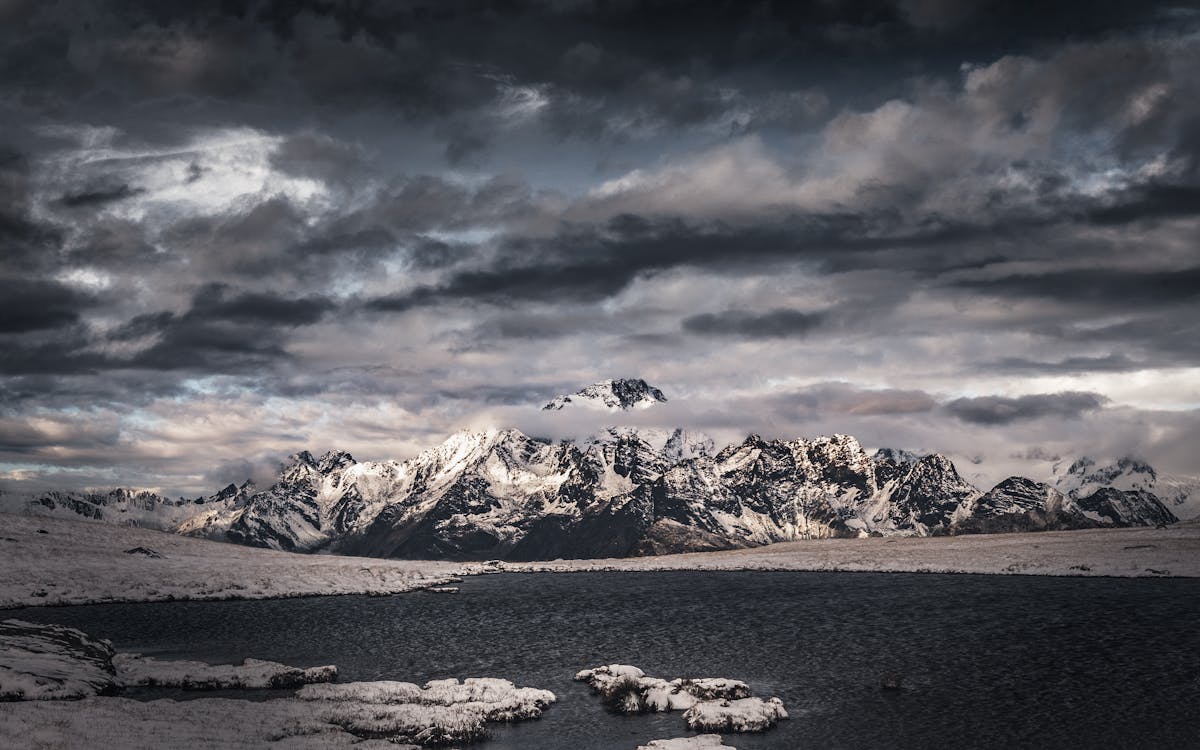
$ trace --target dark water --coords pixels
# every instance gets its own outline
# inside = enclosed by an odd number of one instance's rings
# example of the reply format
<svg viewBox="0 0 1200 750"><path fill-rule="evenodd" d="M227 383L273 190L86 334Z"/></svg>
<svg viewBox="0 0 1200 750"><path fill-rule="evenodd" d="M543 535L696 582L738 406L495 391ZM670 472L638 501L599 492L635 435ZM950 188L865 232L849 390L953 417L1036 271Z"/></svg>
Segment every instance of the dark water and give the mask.
<svg viewBox="0 0 1200 750"><path fill-rule="evenodd" d="M746 680L758 697L780 696L793 718L764 734L726 736L737 748L1200 748L1200 581L823 573L660 572L504 575L467 579L457 596L420 592L384 598L334 597L270 601L98 605L21 611L21 618L72 625L113 641L118 648L158 656L225 662L250 656L299 665L338 663L342 680L398 679L415 682L444 677L495 676L555 691L560 700L541 720L499 729L487 749L633 748L650 739L689 735L679 713L618 717L604 713L586 687L570 679L577 669L612 662L635 664L653 676L720 676ZM884 693L878 686L881 672L904 673L904 690Z"/></svg>

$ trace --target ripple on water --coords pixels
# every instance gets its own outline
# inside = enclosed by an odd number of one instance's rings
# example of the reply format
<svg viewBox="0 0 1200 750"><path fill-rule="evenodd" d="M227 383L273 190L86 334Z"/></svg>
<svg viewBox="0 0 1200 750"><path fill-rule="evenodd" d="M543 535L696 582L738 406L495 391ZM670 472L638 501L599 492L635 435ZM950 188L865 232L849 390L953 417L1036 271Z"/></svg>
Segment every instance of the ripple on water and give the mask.
<svg viewBox="0 0 1200 750"><path fill-rule="evenodd" d="M631 748L649 739L688 735L679 713L628 717L605 714L586 686L571 679L577 669L613 662L635 664L654 676L718 676L745 680L759 697L780 696L792 717L768 733L729 740L742 750L798 748L1051 747L1193 747L1200 719L1200 581L1175 579L1085 579L844 573L661 572L651 573L509 574L466 579L455 597L418 592L390 597L332 597L267 601L119 604L23 610L20 617L72 625L114 641L118 648L157 656L227 662L249 656L298 665L338 663L342 680L395 679L416 682L446 677L493 676L552 690L561 700L539 721L502 728L486 747L507 750ZM884 672L904 674L903 691L879 690Z"/></svg>

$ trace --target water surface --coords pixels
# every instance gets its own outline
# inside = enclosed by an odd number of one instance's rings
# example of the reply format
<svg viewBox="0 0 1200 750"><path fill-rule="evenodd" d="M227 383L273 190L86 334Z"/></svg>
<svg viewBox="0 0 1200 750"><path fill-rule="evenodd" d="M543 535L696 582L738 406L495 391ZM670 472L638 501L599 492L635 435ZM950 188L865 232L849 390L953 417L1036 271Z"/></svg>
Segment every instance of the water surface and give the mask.
<svg viewBox="0 0 1200 750"><path fill-rule="evenodd" d="M457 595L417 592L389 597L329 597L267 601L119 604L21 610L17 617L71 625L113 641L117 648L161 657L226 662L249 656L297 665L338 664L342 681L388 679L418 682L445 677L494 676L553 690L561 700L539 721L499 728L484 749L631 749L650 739L689 735L679 713L623 717L606 714L586 687L570 679L577 669L612 662L635 664L653 676L719 676L745 680L759 697L780 696L793 718L762 735L726 735L726 742L744 750L798 748L1200 748L1200 581L1183 579L1105 579L806 572L656 572L650 573L507 574L467 579ZM884 693L878 683L884 671L904 674L904 690Z"/></svg>

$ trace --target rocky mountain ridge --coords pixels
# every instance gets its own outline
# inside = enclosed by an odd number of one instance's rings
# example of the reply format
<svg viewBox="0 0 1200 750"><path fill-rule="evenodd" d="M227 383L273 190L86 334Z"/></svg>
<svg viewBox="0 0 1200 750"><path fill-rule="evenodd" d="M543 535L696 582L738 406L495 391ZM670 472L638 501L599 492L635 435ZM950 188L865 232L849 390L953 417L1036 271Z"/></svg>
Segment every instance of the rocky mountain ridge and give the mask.
<svg viewBox="0 0 1200 750"><path fill-rule="evenodd" d="M584 440L547 441L510 428L460 432L408 461L358 462L346 452L332 451L316 458L305 450L290 457L269 488L232 484L212 495L191 501L172 501L154 494L117 491L106 494L48 493L33 500L32 509L114 522L126 522L242 544L289 550L388 557L522 560L622 556L735 548L802 539L879 535L929 535L1169 524L1178 519L1147 487L1100 485L1089 467L1067 471L1054 485L1014 476L983 492L962 478L949 458L936 453L923 456L887 448L870 453L849 434L776 441L755 435L718 450L708 436L679 429L612 427ZM619 409L643 408L644 396L662 392L637 380L646 388L600 390L618 395Z"/></svg>

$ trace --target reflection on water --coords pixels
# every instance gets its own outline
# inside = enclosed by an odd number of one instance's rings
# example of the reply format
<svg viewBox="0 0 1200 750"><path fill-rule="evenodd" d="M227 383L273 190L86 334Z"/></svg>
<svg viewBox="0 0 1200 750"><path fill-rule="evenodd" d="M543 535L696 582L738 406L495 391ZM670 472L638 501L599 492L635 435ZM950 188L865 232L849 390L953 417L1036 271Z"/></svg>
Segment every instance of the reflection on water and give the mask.
<svg viewBox="0 0 1200 750"><path fill-rule="evenodd" d="M757 696L783 698L792 718L766 734L729 736L726 741L743 750L774 748L1200 747L1200 581L829 573L660 572L656 573L506 574L465 580L458 595L419 592L391 597L332 597L268 601L126 604L23 610L21 618L72 625L113 641L120 650L219 662L250 656L299 665L338 664L342 680L396 679L417 682L451 676L495 676L555 691L561 700L540 721L501 728L487 749L631 748L648 739L689 735L679 713L629 717L610 716L572 675L577 669L612 662L635 664L653 676L722 676L748 681ZM878 680L885 671L904 674L903 691L881 692Z"/></svg>

